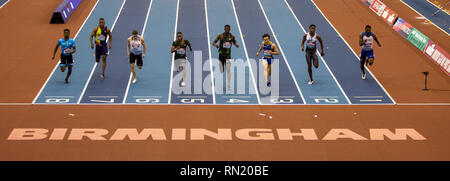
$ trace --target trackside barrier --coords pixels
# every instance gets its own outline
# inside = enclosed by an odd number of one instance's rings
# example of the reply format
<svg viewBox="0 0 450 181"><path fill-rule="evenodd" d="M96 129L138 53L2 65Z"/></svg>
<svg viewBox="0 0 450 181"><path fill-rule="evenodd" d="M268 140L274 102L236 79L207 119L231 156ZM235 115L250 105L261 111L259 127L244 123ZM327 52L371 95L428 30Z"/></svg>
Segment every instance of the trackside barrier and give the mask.
<svg viewBox="0 0 450 181"><path fill-rule="evenodd" d="M407 40L421 51L430 59L436 64L440 66L443 71L450 77L450 65L449 54L417 29L413 27L399 16L396 12L392 10L379 0L360 0L365 4L374 12L379 16L384 19L385 22L392 26L395 31L399 33L403 37L407 39Z"/></svg>
<svg viewBox="0 0 450 181"><path fill-rule="evenodd" d="M54 12L51 19L50 23L52 24L61 23L65 23L71 15L76 9L82 1L83 0L63 0L62 2Z"/></svg>

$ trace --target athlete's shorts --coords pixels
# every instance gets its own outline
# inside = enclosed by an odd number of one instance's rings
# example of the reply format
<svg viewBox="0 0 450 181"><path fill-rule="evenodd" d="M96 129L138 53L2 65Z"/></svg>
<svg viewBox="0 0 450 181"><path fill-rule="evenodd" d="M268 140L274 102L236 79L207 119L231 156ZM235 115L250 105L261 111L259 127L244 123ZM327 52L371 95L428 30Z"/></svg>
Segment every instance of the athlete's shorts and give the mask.
<svg viewBox="0 0 450 181"><path fill-rule="evenodd" d="M185 67L186 61L186 59L179 58L181 59L175 59L174 61L174 65L173 69L177 71L181 70L180 69L180 68Z"/></svg>
<svg viewBox="0 0 450 181"><path fill-rule="evenodd" d="M130 64L138 62L137 63L138 66L143 66L142 54L136 55L132 53L131 52L129 58Z"/></svg>
<svg viewBox="0 0 450 181"><path fill-rule="evenodd" d="M73 57L70 53L70 55L67 55L61 54L60 66L62 67L63 66L72 66L73 64Z"/></svg>
<svg viewBox="0 0 450 181"><path fill-rule="evenodd" d="M360 61L362 62L366 60L366 58L374 58L374 54L373 50L368 51L364 50L362 50L360 56Z"/></svg>
<svg viewBox="0 0 450 181"><path fill-rule="evenodd" d="M270 66L272 63L272 59L268 58L265 58L264 56L263 61L266 61Z"/></svg>
<svg viewBox="0 0 450 181"><path fill-rule="evenodd" d="M106 45L101 45L103 46L96 45L95 50L95 55L96 59L101 59L99 58L103 55L107 55L108 49Z"/></svg>
<svg viewBox="0 0 450 181"><path fill-rule="evenodd" d="M227 63L227 60L231 59L231 55L229 54L219 54L219 60L221 63L222 72L224 69L225 63Z"/></svg>
<svg viewBox="0 0 450 181"><path fill-rule="evenodd" d="M318 62L318 57L316 53L316 50L307 50L305 51L306 61L309 63L307 64L311 64L311 62L312 60L314 64L317 64Z"/></svg>

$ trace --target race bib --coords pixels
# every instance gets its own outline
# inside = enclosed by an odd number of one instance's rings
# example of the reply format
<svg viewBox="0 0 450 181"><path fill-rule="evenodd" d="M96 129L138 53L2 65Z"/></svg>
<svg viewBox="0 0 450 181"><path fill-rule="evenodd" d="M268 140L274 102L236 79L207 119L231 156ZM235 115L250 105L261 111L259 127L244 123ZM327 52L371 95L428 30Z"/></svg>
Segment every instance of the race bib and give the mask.
<svg viewBox="0 0 450 181"><path fill-rule="evenodd" d="M268 51L270 50L264 50L264 55L266 56L270 56L272 54Z"/></svg>
<svg viewBox="0 0 450 181"><path fill-rule="evenodd" d="M63 50L64 54L70 54L72 51L72 49L70 48L66 48Z"/></svg>
<svg viewBox="0 0 450 181"><path fill-rule="evenodd" d="M132 46L131 46L133 50L140 50L140 44L136 43L132 43Z"/></svg>
<svg viewBox="0 0 450 181"><path fill-rule="evenodd" d="M223 45L224 48L231 48L232 45L231 42L224 42Z"/></svg>
<svg viewBox="0 0 450 181"><path fill-rule="evenodd" d="M316 46L315 42L313 42L309 40L308 39L307 46L309 48L315 48Z"/></svg>
<svg viewBox="0 0 450 181"><path fill-rule="evenodd" d="M101 34L97 36L97 39L101 41L103 41L107 38L103 35Z"/></svg>
<svg viewBox="0 0 450 181"><path fill-rule="evenodd" d="M184 48L179 48L176 50L177 54L185 55L186 52Z"/></svg>

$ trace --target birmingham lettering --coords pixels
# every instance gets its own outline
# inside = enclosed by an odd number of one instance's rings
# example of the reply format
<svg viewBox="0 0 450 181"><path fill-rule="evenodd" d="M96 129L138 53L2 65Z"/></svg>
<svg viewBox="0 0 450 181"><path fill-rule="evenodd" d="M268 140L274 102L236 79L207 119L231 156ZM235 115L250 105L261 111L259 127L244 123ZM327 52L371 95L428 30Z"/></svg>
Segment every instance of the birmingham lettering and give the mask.
<svg viewBox="0 0 450 181"><path fill-rule="evenodd" d="M381 128L371 128L365 131L361 131L357 132L346 128L334 128L327 131L318 133L315 129L307 128L292 129L288 128L276 128L272 129L264 128L244 128L240 129L222 128L213 129L195 128L174 128L170 129L156 128L145 128L141 129L133 128L119 128L111 130L102 128L55 128L51 129L39 128L13 128L7 139L11 141L26 140L48 140L52 141L63 140L77 141L78 140L104 141L125 140L136 141L145 140L168 141L185 140L200 141L208 139L223 141L230 140L246 140L250 141L269 140L284 140L288 141L305 140L319 141L348 140L362 141L369 140L380 140L413 141L428 140L414 128L397 128L393 129Z"/></svg>

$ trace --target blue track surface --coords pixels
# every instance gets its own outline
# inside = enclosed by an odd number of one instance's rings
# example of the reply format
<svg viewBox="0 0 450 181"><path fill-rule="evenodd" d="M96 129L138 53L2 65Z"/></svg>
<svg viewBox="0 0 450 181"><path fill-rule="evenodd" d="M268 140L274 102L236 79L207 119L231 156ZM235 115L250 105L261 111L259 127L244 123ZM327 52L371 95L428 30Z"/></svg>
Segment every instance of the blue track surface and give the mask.
<svg viewBox="0 0 450 181"><path fill-rule="evenodd" d="M93 11L79 31L80 38L76 38L77 51L74 56L75 64L69 85L64 83L66 72L61 73L58 66L51 75L34 102L52 104L81 103L176 104L338 104L392 104L393 102L382 87L369 72L366 80L362 80L359 65L359 59L316 7L311 0L143 0L99 0ZM89 46L89 36L93 28L97 25L99 17L105 17L107 26L113 30L113 46L108 57L105 80L100 78L101 64L95 65L93 51ZM305 32L302 27L309 31L309 24L316 24L318 32L323 39L326 47L324 59L320 59L319 69L313 69L315 84L308 85L308 75L304 52L300 52L300 41ZM218 69L218 51L211 44L215 37L222 32L225 24L231 25L231 31L241 47L232 49L232 56L236 61L232 63L232 91L226 90L226 73L221 73ZM126 57L126 41L133 29L139 30L147 42L147 51L143 69L136 69L138 83L130 84L130 69L128 57ZM181 72L171 72L173 63L170 47L177 31L183 32L184 38L190 41L199 59L195 61L193 52L187 51L186 86L181 88ZM265 33L271 34L271 41L279 47L280 55L275 55L272 76L272 87L267 87L264 80L262 64L256 54ZM215 87L210 81L214 77ZM384 61L376 58L375 65L377 61Z"/></svg>
<svg viewBox="0 0 450 181"><path fill-rule="evenodd" d="M124 96L129 80L130 70L130 66L126 51L126 46L127 38L131 36L131 32L135 29L139 31L142 31L149 6L151 0L127 0L124 6L120 16L116 23L116 26L112 35L113 41L111 50L107 58L107 64L105 72L105 79L100 78L101 70L101 62L97 65L92 77L82 98L80 103L123 103Z"/></svg>
<svg viewBox="0 0 450 181"><path fill-rule="evenodd" d="M256 53L262 41L262 35L266 33L271 34L272 33L257 0L234 0L239 21L247 48L248 56L254 60L258 60L258 64L252 65L253 70L258 70L257 74L259 78L257 82L261 100L261 103L265 104L282 103L292 103L296 104L303 103L302 98L289 71L281 52L275 58L279 60L274 63L273 70L279 70L279 81L272 81L272 87L279 87L278 95L274 95L273 88L271 92L265 92L260 90L266 86L264 78L262 76L263 69L259 60L262 57L256 57ZM272 37L271 41L279 48L278 42Z"/></svg>
<svg viewBox="0 0 450 181"><path fill-rule="evenodd" d="M344 41L327 21L314 4L309 0L287 0L288 3L297 17L303 25L316 24L320 34L326 45L326 49L327 57L326 61L345 92L350 100L352 104L362 104L393 103L393 102L383 89L369 72L367 72L366 80L362 80L359 59L345 43ZM375 58L374 67L377 61L383 61L383 60ZM376 47L375 49L375 57L376 55Z"/></svg>
<svg viewBox="0 0 450 181"><path fill-rule="evenodd" d="M136 71L138 80L138 82L134 84L130 84L129 91L126 99L126 103L140 103L147 104L156 103L167 104L170 87L170 73L172 62L172 54L169 52L174 38L175 25L177 10L177 4L178 0L153 0L149 16L144 34L144 38L147 44L146 60L143 69Z"/></svg>
<svg viewBox="0 0 450 181"><path fill-rule="evenodd" d="M0 8L2 6L7 2L9 1L7 0L0 0Z"/></svg>
<svg viewBox="0 0 450 181"><path fill-rule="evenodd" d="M69 84L64 83L66 72L62 73L58 67L53 71L50 78L43 88L41 92L36 99L34 103L77 103L78 99L79 99L91 72L91 71L95 64L95 59L93 56L93 50L90 48L89 37L94 27L98 25L99 18L104 17L106 25L111 28L115 19L117 17L124 0L99 0L92 12L79 32L75 40L76 44L77 52L73 55L75 63L74 64L72 74L69 80ZM55 46L57 42L55 38ZM72 33L77 32L73 30Z"/></svg>
<svg viewBox="0 0 450 181"><path fill-rule="evenodd" d="M207 7L209 28L211 55L213 59L213 65L215 84L215 88L216 104L258 104L258 100L254 81L251 76L241 37L239 32L237 23L231 0L207 0ZM235 60L231 65L231 85L232 91L226 91L226 70L224 73L220 73L217 47L212 46L212 43L219 34L224 32L224 25L230 24L231 31L240 47L238 48L232 47L232 56L231 58ZM238 87L238 82L243 84ZM234 101L239 100L241 101Z"/></svg>
<svg viewBox="0 0 450 181"><path fill-rule="evenodd" d="M305 52L301 52L301 40L306 33L298 23L284 0L260 0L261 3L280 44L292 69L298 84L306 100L307 104L349 104L337 83L333 78L331 74L326 67L324 61L320 61L318 69L313 68L313 73L314 85L308 85L309 77L307 65L305 58ZM303 24L303 27L307 28L306 31L309 32L309 25ZM317 33L321 34L322 30L318 27ZM317 45L319 49L321 46ZM328 53L326 49L325 53Z"/></svg>
<svg viewBox="0 0 450 181"><path fill-rule="evenodd" d="M402 0L403 2L407 4L418 12L443 30L448 34L450 33L450 15L436 7L426 0ZM432 14L439 10L439 12L433 16L432 17Z"/></svg>
<svg viewBox="0 0 450 181"><path fill-rule="evenodd" d="M179 5L177 32L182 32L185 39L190 41L194 52L188 50L186 55L189 62L186 68L186 86L181 88L181 72L174 72L172 79L172 88L171 103L177 104L192 103L196 104L203 103L212 104L213 102L210 65L209 56L209 48L208 50L209 42L207 36L205 9L204 0L188 0L190 1L180 0ZM198 61L194 61L194 53L196 51L201 53L201 60L199 55Z"/></svg>

